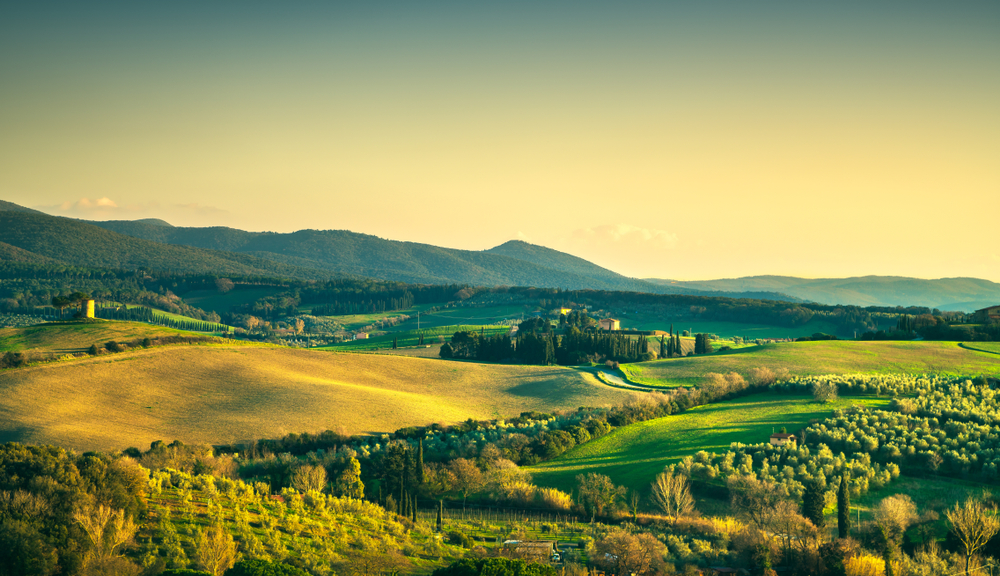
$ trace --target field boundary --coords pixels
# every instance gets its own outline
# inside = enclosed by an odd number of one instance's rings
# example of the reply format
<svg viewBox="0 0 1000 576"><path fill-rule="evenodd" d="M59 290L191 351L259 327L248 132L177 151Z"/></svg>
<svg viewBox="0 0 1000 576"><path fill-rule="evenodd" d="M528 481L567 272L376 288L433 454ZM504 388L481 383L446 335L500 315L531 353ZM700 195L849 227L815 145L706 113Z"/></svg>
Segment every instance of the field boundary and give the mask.
<svg viewBox="0 0 1000 576"><path fill-rule="evenodd" d="M978 348L970 346L963 342L959 342L958 345L961 348L972 351L997 355L1000 355L1000 352Z"/></svg>

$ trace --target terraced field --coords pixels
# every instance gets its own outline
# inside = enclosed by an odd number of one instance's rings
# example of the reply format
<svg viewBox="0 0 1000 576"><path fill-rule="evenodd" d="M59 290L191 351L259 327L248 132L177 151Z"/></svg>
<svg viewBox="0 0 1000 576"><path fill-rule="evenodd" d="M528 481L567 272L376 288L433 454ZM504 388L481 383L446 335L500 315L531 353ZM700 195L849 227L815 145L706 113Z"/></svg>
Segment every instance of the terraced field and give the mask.
<svg viewBox="0 0 1000 576"><path fill-rule="evenodd" d="M828 417L837 408L858 404L877 405L888 404L886 400L853 397L830 404L821 404L806 396L789 396L763 393L705 406L697 407L680 414L629 425L577 447L555 459L528 468L537 484L571 491L576 485L575 476L589 471L609 475L615 483L646 493L651 481L665 466L702 450L713 452L725 451L732 442L754 443L767 441L770 434L783 426L793 432L807 425L810 420Z"/></svg>
<svg viewBox="0 0 1000 576"><path fill-rule="evenodd" d="M130 446L148 446L153 440L180 440L186 443L225 443L257 438L272 438L292 432L316 432L328 429L348 433L387 432L408 426L512 416L528 410L546 411L625 403L639 394L602 385L592 374L559 367L500 366L369 354L342 354L266 346L224 345L165 346L97 357L0 371L0 441L51 443L77 449L120 449Z"/></svg>
<svg viewBox="0 0 1000 576"><path fill-rule="evenodd" d="M1000 374L1000 355L967 349L954 342L883 342L821 341L770 344L708 355L670 359L624 365L623 369L634 382L648 385L670 387L698 384L708 372L724 373L734 371L744 374L752 368L763 367L788 370L792 375L810 375L860 373L936 373L950 375Z"/></svg>

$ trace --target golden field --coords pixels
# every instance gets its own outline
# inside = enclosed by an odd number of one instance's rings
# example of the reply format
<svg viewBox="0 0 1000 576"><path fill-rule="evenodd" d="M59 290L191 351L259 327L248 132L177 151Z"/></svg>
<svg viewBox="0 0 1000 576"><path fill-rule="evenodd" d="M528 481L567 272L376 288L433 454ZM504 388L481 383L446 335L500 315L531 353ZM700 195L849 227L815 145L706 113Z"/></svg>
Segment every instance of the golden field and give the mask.
<svg viewBox="0 0 1000 576"><path fill-rule="evenodd" d="M528 410L545 411L626 403L637 393L606 387L588 373L559 367L492 365L368 354L342 354L261 346L217 345L175 345L0 371L0 441L50 443L81 450L113 450L130 446L145 447L157 440L220 444L258 438L273 438L292 432L316 432L329 429L345 433L388 432L407 426L513 416Z"/></svg>

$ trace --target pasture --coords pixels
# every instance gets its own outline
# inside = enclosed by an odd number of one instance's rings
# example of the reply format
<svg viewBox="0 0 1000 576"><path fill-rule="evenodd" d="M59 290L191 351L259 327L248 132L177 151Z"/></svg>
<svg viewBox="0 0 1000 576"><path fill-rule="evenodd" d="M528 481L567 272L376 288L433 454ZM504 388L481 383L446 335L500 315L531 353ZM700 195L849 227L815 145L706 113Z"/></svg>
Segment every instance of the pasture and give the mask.
<svg viewBox="0 0 1000 576"><path fill-rule="evenodd" d="M647 385L669 387L697 385L707 373L737 372L743 374L755 367L767 367L775 370L786 369L793 375L810 375L864 373L888 373L960 375L1000 374L1000 355L963 348L956 342L903 341L819 341L768 344L713 354L622 365L622 369L633 382Z"/></svg>
<svg viewBox="0 0 1000 576"><path fill-rule="evenodd" d="M53 444L81 450L111 450L146 445L155 440L180 440L186 443L229 443L258 438L274 438L293 432L333 430L351 434L390 432L402 427L514 416L528 410L548 411L618 404L634 399L639 393L606 387L589 373L557 367L487 365L371 354L342 354L266 346L225 345L165 346L91 358L0 371L0 441Z"/></svg>
<svg viewBox="0 0 1000 576"><path fill-rule="evenodd" d="M44 353L64 354L85 351L93 344L101 345L109 341L127 341L147 337L153 338L178 335L201 335L195 333L141 323L99 320L84 322L71 321L48 323L25 327L0 329L0 352L35 350Z"/></svg>
<svg viewBox="0 0 1000 576"><path fill-rule="evenodd" d="M857 404L876 405L888 404L886 400L853 397L840 399L834 403L820 404L811 397L763 393L693 408L683 413L629 425L615 430L605 436L578 446L555 459L528 468L536 484L570 491L576 487L576 475L591 472L608 475L617 484L645 493L653 479L666 466L701 451L720 452L727 450L732 442L753 443L767 442L770 434L784 426L792 433L808 425L810 420L826 418L836 409Z"/></svg>

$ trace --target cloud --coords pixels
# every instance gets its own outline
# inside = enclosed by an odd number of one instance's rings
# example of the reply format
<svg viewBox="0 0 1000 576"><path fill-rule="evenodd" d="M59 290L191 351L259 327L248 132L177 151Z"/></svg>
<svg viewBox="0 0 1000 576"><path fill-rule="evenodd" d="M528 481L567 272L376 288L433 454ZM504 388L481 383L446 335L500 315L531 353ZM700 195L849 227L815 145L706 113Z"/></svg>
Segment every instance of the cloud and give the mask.
<svg viewBox="0 0 1000 576"><path fill-rule="evenodd" d="M39 210L56 215L95 220L112 220L117 219L130 220L148 218L158 218L182 225L218 224L217 219L225 217L230 213L226 210L196 203L162 205L156 201L141 203L120 205L115 201L107 197L92 199L84 197L77 200L69 200L59 204L33 207Z"/></svg>
<svg viewBox="0 0 1000 576"><path fill-rule="evenodd" d="M663 230L644 228L626 224L618 224L616 225L604 225L591 228L577 229L572 232L569 239L570 243L580 243L596 247L629 247L647 249L667 250L675 248L678 243L678 236L674 233Z"/></svg>

